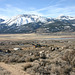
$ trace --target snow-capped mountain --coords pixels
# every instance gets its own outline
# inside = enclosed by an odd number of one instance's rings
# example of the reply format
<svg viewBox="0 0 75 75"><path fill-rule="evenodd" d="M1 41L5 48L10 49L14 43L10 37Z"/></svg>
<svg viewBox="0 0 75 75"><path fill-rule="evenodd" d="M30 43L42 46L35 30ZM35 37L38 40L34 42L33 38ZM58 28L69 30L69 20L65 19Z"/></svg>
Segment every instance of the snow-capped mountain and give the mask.
<svg viewBox="0 0 75 75"><path fill-rule="evenodd" d="M22 14L24 15L19 15L12 18L3 22L4 23L5 23L9 26L10 26L14 24L16 24L16 26L18 26L30 23L35 22L40 22L38 21L45 23L49 21L50 21L50 19L36 15L28 15L30 14L26 15L28 14Z"/></svg>
<svg viewBox="0 0 75 75"><path fill-rule="evenodd" d="M67 16L61 15L56 18L56 19L63 20L75 20L75 17Z"/></svg>
<svg viewBox="0 0 75 75"><path fill-rule="evenodd" d="M11 18L11 19L6 20L2 22L2 21L1 19L0 28L0 33L33 33L34 32L39 33L37 32L41 33L39 32L44 33L57 32L64 31L62 32L67 31L71 32L75 31L75 17L67 16L60 16L56 18L48 18L36 15L31 15L33 14L29 15L31 14L22 14L24 15L19 15Z"/></svg>

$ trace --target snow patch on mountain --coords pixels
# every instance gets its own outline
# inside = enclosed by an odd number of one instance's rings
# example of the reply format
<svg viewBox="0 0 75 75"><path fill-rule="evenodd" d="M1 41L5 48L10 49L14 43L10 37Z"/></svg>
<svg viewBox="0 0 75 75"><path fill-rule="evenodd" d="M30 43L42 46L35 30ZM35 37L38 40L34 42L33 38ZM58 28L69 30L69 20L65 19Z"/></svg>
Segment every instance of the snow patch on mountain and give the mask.
<svg viewBox="0 0 75 75"><path fill-rule="evenodd" d="M6 23L9 27L10 26L14 24L16 24L18 26L30 23L35 22L40 22L38 21L45 23L47 22L47 18L36 15L28 15L24 14L26 15L22 14L24 15L19 15L11 18L11 19L5 21L2 23Z"/></svg>
<svg viewBox="0 0 75 75"><path fill-rule="evenodd" d="M68 16L61 15L55 19L66 20L74 20L75 18L75 17Z"/></svg>

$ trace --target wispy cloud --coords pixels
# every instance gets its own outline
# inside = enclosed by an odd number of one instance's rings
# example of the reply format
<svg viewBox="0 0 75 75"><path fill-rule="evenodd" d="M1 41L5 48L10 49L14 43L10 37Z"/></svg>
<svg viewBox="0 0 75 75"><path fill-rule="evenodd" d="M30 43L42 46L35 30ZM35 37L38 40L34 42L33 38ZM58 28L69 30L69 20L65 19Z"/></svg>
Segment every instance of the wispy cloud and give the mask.
<svg viewBox="0 0 75 75"><path fill-rule="evenodd" d="M67 0L62 0L58 1L55 5L51 5L40 9L34 11L40 12L44 12L45 14L42 15L49 17L57 17L59 15L63 14L64 15L68 15L75 16L75 5L71 6L67 6L61 7L62 6L62 2L65 2Z"/></svg>
<svg viewBox="0 0 75 75"><path fill-rule="evenodd" d="M12 16L15 16L20 14L36 14L36 15L42 15L42 13L38 12L37 11L34 11L35 8L30 8L30 10L28 9L28 10L21 9L17 7L15 7L9 4L6 4L6 7L5 8L0 8L0 14L2 14L0 15L0 18L2 17L2 18L4 18L4 16L8 18L8 17L11 18ZM9 16L7 17L7 16Z"/></svg>
<svg viewBox="0 0 75 75"><path fill-rule="evenodd" d="M49 3L51 4L48 4L48 6L40 9L34 8L36 7L31 7L27 9L24 9L13 6L9 4L5 4L7 5L3 8L0 8L0 19L2 17L3 18L7 18L5 19L10 18L13 16L15 16L19 14L34 14L47 17L57 17L57 16L62 14L65 15L71 15L75 16L75 6L74 5L72 6L66 6L62 7L62 3L66 1L67 0L59 0L54 4L52 5L53 2L57 0L53 0Z"/></svg>

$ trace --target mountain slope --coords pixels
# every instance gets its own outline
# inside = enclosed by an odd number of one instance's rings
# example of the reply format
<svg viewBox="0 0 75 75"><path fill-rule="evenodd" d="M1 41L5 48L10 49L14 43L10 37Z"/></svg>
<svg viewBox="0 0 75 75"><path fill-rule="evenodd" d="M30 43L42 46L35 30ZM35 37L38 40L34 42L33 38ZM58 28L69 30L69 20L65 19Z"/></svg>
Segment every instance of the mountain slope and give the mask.
<svg viewBox="0 0 75 75"><path fill-rule="evenodd" d="M75 17L67 16L61 15L56 18L56 19L63 20L75 20Z"/></svg>
<svg viewBox="0 0 75 75"><path fill-rule="evenodd" d="M66 32L71 32L75 31L75 26L71 25L73 24L65 20L63 21L58 20L54 20L54 22L52 23L46 23L40 27L37 31L37 32L41 33L39 32L45 33L56 32L60 32L60 31L64 32L68 31Z"/></svg>
<svg viewBox="0 0 75 75"><path fill-rule="evenodd" d="M14 24L16 24L16 26L18 26L30 23L35 22L39 22L39 21L44 23L50 21L50 19L36 15L32 15L22 14L24 15L19 15L12 18L8 20L7 20L4 22L2 23L6 23L9 27L10 26Z"/></svg>
<svg viewBox="0 0 75 75"><path fill-rule="evenodd" d="M58 32L63 31L64 32L68 31L69 32L74 32L75 30L75 17L65 16L60 16L57 18L52 19L54 18L47 18L35 15L31 15L23 14L24 15L19 15L12 18L3 22L1 22L0 27L0 33L31 33L35 32L38 33L43 33Z"/></svg>

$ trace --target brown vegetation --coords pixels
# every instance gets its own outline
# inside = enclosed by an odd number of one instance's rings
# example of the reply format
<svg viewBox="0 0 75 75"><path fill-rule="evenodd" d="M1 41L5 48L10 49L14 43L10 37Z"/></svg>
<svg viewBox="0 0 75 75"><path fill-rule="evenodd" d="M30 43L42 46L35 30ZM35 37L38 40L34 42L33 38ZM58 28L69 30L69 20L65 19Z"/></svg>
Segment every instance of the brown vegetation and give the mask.
<svg viewBox="0 0 75 75"><path fill-rule="evenodd" d="M1 41L0 44L0 62L5 62L7 64L15 64L19 63L18 64L22 63L25 64L21 66L23 71L25 71L31 75L75 75L75 40L23 40L21 41ZM20 48L23 50L14 50L14 48ZM33 47L33 43L34 45L38 45L37 47ZM39 47L40 46L42 47Z"/></svg>

